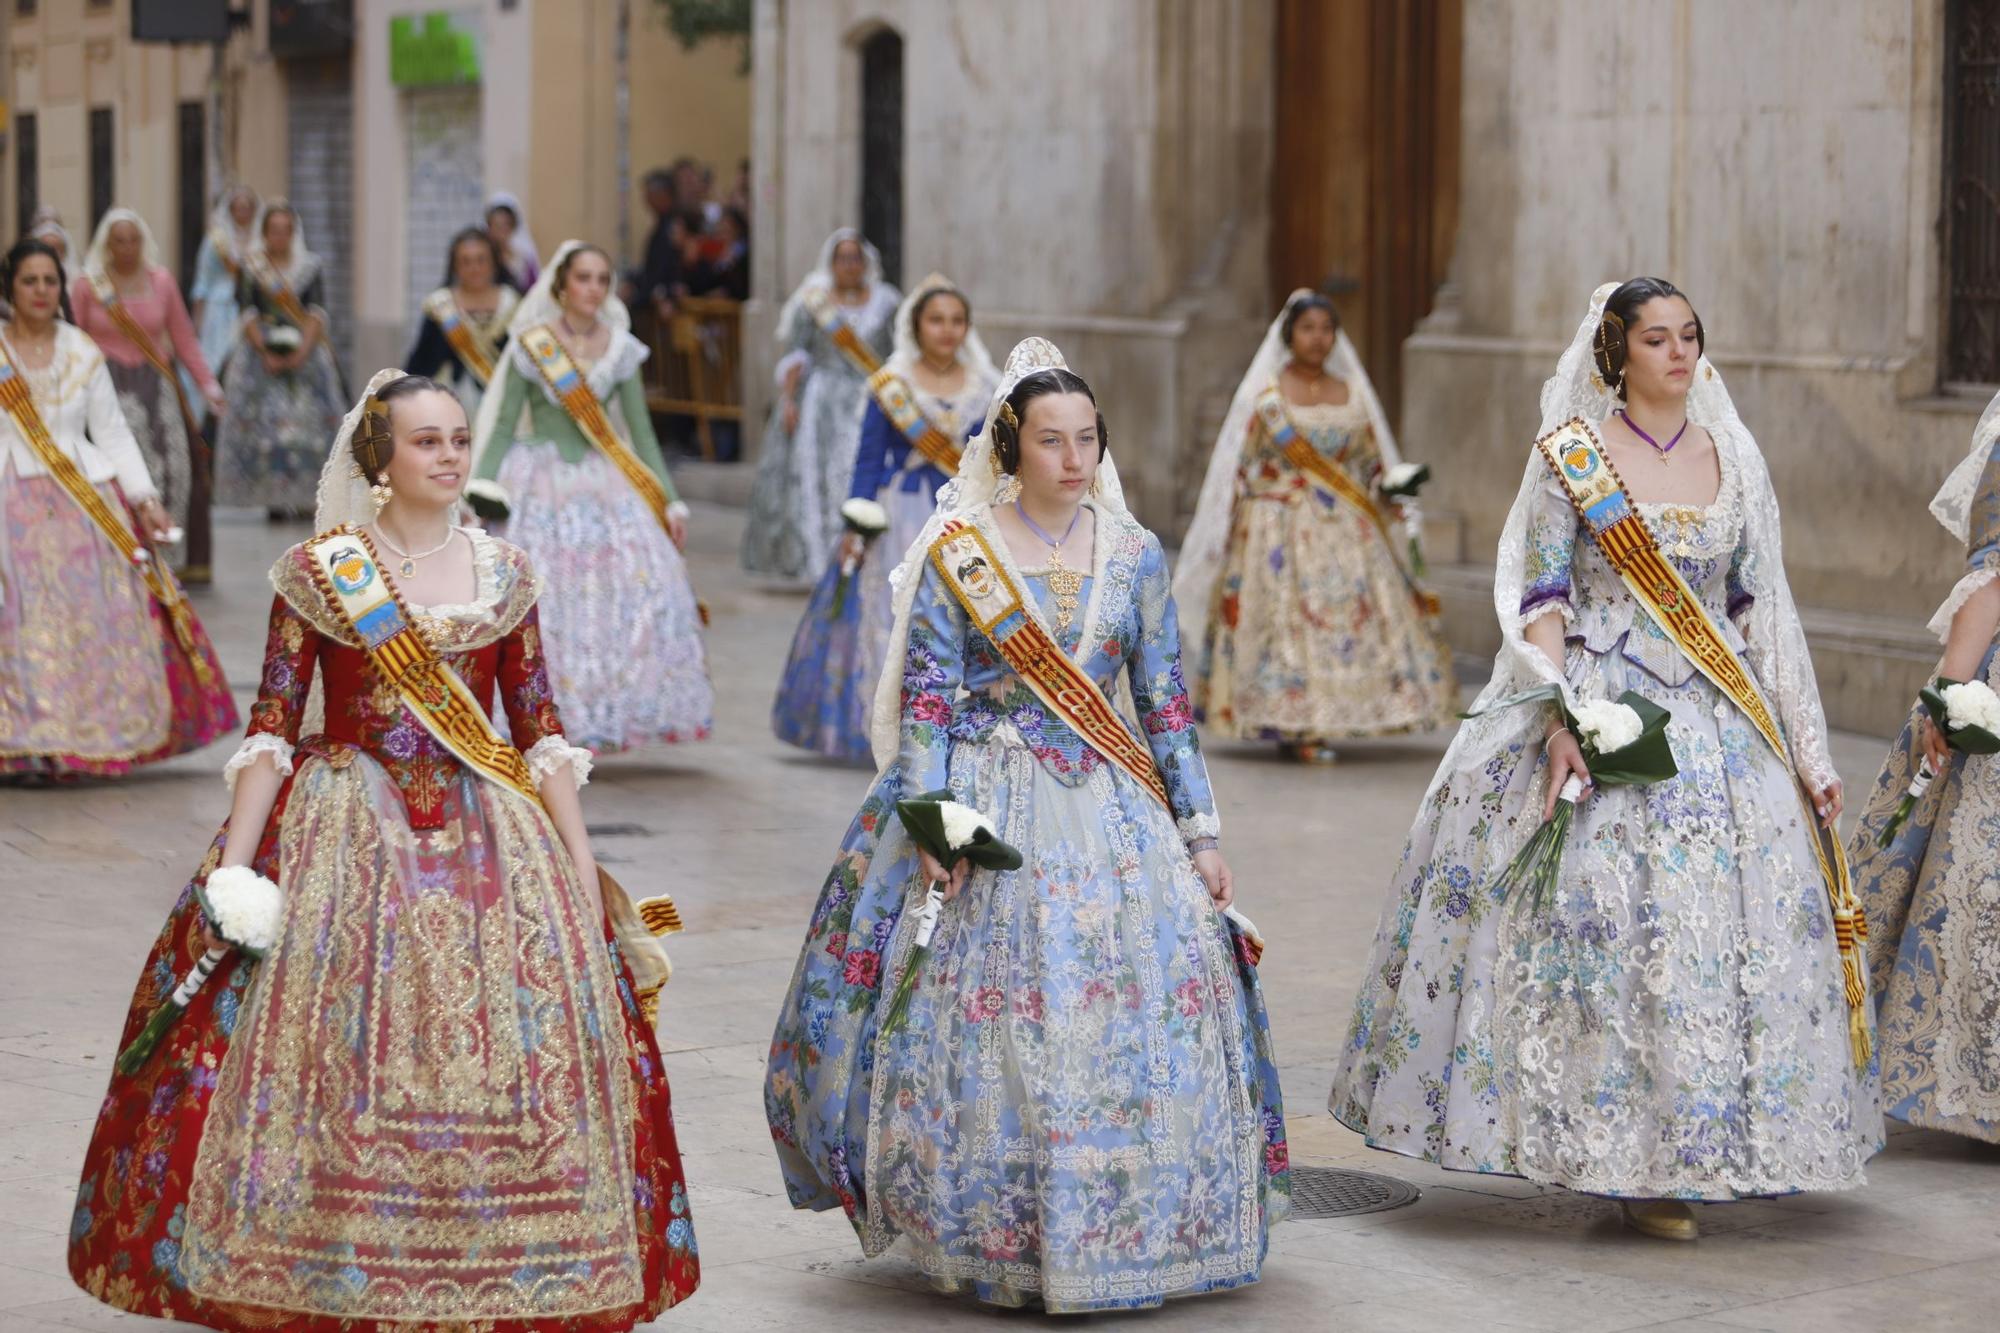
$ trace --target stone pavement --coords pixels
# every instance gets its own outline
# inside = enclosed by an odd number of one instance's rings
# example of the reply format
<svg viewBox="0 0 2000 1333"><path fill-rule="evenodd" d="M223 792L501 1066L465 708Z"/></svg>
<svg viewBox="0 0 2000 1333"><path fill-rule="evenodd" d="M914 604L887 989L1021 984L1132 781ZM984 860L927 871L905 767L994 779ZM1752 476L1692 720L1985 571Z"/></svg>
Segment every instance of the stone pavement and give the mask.
<svg viewBox="0 0 2000 1333"><path fill-rule="evenodd" d="M1093 1316L1092 1328L1562 1329L1785 1330L1993 1329L2000 1304L2000 1152L1932 1133L1898 1133L1861 1192L1702 1208L1698 1245L1653 1242L1620 1229L1614 1205L1505 1179L1453 1174L1368 1149L1323 1111L1335 1052L1391 867L1444 738L1353 745L1332 769L1280 764L1266 748L1227 747L1209 755L1242 904L1274 942L1263 969L1283 1066L1295 1162L1349 1166L1405 1177L1423 1189L1421 1202L1395 1212L1279 1226L1261 1284L1135 1316ZM735 569L740 513L701 506L694 517L693 570L714 614L710 653L721 696L716 740L602 762L585 798L601 856L630 883L671 888L690 926L671 942L677 970L664 1001L663 1032L704 1271L700 1292L655 1325L664 1330L913 1330L1055 1324L932 1295L896 1254L866 1262L842 1216L793 1213L786 1205L761 1113L761 1078L768 1033L821 879L866 783L861 774L792 753L770 738L766 710L802 598L761 589ZM218 773L233 741L122 782L54 790L0 790L0 876L7 912L0 961L0 1333L151 1326L101 1307L71 1286L62 1253L77 1169L139 965L160 921L227 809ZM257 677L269 592L262 573L284 544L305 533L247 522L219 527L221 585L196 595L244 702ZM1872 779L1884 742L1842 736L1835 754L1852 788Z"/></svg>

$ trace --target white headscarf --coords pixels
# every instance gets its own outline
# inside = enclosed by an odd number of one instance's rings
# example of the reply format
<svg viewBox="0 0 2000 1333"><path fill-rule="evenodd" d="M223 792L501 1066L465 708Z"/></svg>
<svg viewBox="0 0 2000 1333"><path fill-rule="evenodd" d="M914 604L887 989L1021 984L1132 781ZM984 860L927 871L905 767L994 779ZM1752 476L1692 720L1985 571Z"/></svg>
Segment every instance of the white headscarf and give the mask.
<svg viewBox="0 0 2000 1333"><path fill-rule="evenodd" d="M406 376L407 372L399 368L385 368L376 373L344 417L323 467L317 493L314 521L315 533L322 533L344 524L363 525L376 515L368 483L352 453L353 436L361 421L366 404L385 386Z"/></svg>
<svg viewBox="0 0 2000 1333"><path fill-rule="evenodd" d="M939 292L948 292L958 297L970 312L970 304L959 287L944 275L934 272L915 285L905 296L895 313L893 350L885 365L904 374L921 359L921 351L915 326L916 311L926 297ZM968 323L967 331L956 352L956 361L967 370L973 384L990 380L999 374L975 326Z"/></svg>
<svg viewBox="0 0 2000 1333"><path fill-rule="evenodd" d="M245 262L275 270L296 295L301 293L319 273L320 259L307 245L302 216L294 205L281 196L261 203L254 225L250 251L244 256ZM281 270L271 259L265 243L265 223L273 212L284 212L294 221L290 258Z"/></svg>
<svg viewBox="0 0 2000 1333"><path fill-rule="evenodd" d="M59 243L64 268L73 268L79 257L70 233L57 217L52 215L34 222L28 233L29 238Z"/></svg>
<svg viewBox="0 0 2000 1333"><path fill-rule="evenodd" d="M222 190L210 214L209 237L220 253L226 242L228 250L218 255L238 263L254 245L263 205L256 191L247 185L238 184ZM246 227L237 227L230 207L238 197L247 197L252 205L252 220Z"/></svg>
<svg viewBox="0 0 2000 1333"><path fill-rule="evenodd" d="M1686 399L1687 420L1704 428L1713 439L1723 468L1738 477L1743 499L1745 553L1738 566L1743 588L1753 596L1742 625L1750 664L1789 741L1795 763L1816 791L1836 776L1828 751L1826 725L1810 655L1783 567L1777 503L1762 454L1736 410L1720 374L1703 355ZM1563 675L1526 636L1522 600L1526 584L1528 532L1537 491L1551 479L1540 451L1530 450L1520 489L1504 527L1497 554L1494 601L1503 639L1490 680L1473 707L1476 712L1501 699L1545 683L1565 684ZM1607 282L1594 290L1586 316L1541 392L1541 436L1577 416L1597 427L1619 401L1597 376L1591 347L1608 299L1620 284ZM1470 719L1463 725L1433 783L1446 779L1457 762L1476 766L1512 742L1531 746L1544 721L1537 709L1513 708ZM1580 525L1576 542L1592 540Z"/></svg>
<svg viewBox="0 0 2000 1333"><path fill-rule="evenodd" d="M142 272L161 266L160 254L150 227L140 215L128 208L116 207L108 211L98 224L83 264L83 272L94 284L111 282L108 248L110 228L121 222L129 223L136 227L142 239Z"/></svg>
<svg viewBox="0 0 2000 1333"><path fill-rule="evenodd" d="M499 417L501 401L506 397L509 378L520 374L516 360L519 335L527 330L556 322L563 312L554 290L555 279L574 252L592 245L574 237L563 242L525 296L521 298L507 324L509 344L500 358L492 380L484 391L472 429L472 472L476 477L479 462L500 427ZM612 331L608 347L615 350L621 334L629 335L631 320L629 311L614 290L608 294L597 315Z"/></svg>
<svg viewBox="0 0 2000 1333"><path fill-rule="evenodd" d="M481 215L482 226L488 213L499 207L505 207L513 213L515 220L515 229L507 244L508 259L518 262L521 258L538 267L541 261L539 251L528 225L524 207L516 194L505 190L493 192L488 198ZM550 267L555 266L552 259Z"/></svg>
<svg viewBox="0 0 2000 1333"><path fill-rule="evenodd" d="M938 490L936 509L891 576L894 621L884 660L889 663L877 683L871 719L871 746L879 767L895 760L900 746L902 671L913 606L930 548L950 522L989 523L992 501L1000 482L992 432L999 407L1020 381L1036 371L1068 367L1060 351L1046 339L1029 336L1014 347L992 396L983 428L963 452L956 477ZM1087 502L1108 518L1131 521L1114 460L1107 450L1096 473L1096 495ZM989 530L998 556L1005 562L1004 543Z"/></svg>
<svg viewBox="0 0 2000 1333"><path fill-rule="evenodd" d="M842 227L830 234L823 244L814 266L789 296L781 309L774 336L781 345L786 344L796 315L803 305L807 291L815 287L829 290L833 288L831 265L836 248L844 242L852 240L861 246L865 260L864 285L872 291L882 282L882 266L879 251L857 229Z"/></svg>
<svg viewBox="0 0 2000 1333"><path fill-rule="evenodd" d="M1175 571L1174 594L1184 643L1199 645L1203 640L1213 592L1224 560L1235 505L1237 476L1260 396L1274 383L1292 355L1284 337L1284 326L1296 302L1315 294L1305 287L1293 291L1267 333L1235 393L1214 448L1192 520L1181 545ZM1385 470L1397 466L1402 460L1379 398L1344 329L1339 329L1323 369L1346 384L1353 398L1365 407Z"/></svg>
<svg viewBox="0 0 2000 1333"><path fill-rule="evenodd" d="M1996 444L2000 439L2000 395L1996 395L1986 408L1973 431L1970 452L1953 471L1930 503L1930 512L1962 544L1969 542L1971 512L1978 493L1979 484Z"/></svg>

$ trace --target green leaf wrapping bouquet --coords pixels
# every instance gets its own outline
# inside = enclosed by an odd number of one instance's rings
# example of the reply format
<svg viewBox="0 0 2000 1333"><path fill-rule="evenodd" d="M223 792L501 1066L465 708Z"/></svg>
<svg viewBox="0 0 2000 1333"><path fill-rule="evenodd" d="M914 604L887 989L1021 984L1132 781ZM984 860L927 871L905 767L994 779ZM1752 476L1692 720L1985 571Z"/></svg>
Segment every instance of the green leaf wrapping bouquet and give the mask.
<svg viewBox="0 0 2000 1333"><path fill-rule="evenodd" d="M949 874L961 861L981 869L1000 871L1019 869L1023 863L1021 852L998 838L987 818L977 810L958 802L949 790L942 789L897 802L896 813L911 841L938 861ZM879 1027L884 1034L893 1031L905 1019L922 965L926 962L943 900L942 883L928 883L925 900L919 911L916 943Z"/></svg>
<svg viewBox="0 0 2000 1333"><path fill-rule="evenodd" d="M1950 749L1967 754L2000 754L2000 698L1984 681L1958 682L1942 676L1920 691L1920 700ZM1904 795L1877 839L1878 846L1888 848L1938 775L1926 754Z"/></svg>
<svg viewBox="0 0 2000 1333"><path fill-rule="evenodd" d="M283 893L273 881L244 866L220 866L210 872L204 884L196 885L196 895L203 915L217 936L252 959L260 959L277 941L282 926ZM117 1071L127 1077L140 1071L166 1033L229 951L227 947L205 951L166 1002L162 1003L116 1060Z"/></svg>
<svg viewBox="0 0 2000 1333"><path fill-rule="evenodd" d="M1595 786L1646 785L1677 776L1678 769L1666 730L1670 712L1630 689L1614 701L1592 699L1571 707L1561 688L1552 684L1503 699L1480 712L1489 713L1524 704L1554 702L1563 714L1564 724L1578 740ZM1560 792L1555 810L1503 870L1494 885L1494 897L1503 900L1510 894L1525 889L1517 900L1539 911L1549 902L1560 874L1562 856L1584 784L1573 774Z"/></svg>

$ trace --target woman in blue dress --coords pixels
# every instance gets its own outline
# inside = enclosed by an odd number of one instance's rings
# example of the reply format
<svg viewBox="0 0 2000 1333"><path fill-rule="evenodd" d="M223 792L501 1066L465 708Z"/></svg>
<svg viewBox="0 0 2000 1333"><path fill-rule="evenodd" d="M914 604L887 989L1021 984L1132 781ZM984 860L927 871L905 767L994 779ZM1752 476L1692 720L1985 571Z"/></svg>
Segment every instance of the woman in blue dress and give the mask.
<svg viewBox="0 0 2000 1333"><path fill-rule="evenodd" d="M791 1200L799 1208L844 1207L870 1257L905 1237L916 1264L937 1287L1063 1313L1138 1307L1257 1280L1272 1225L1289 1206L1289 1172L1275 1060L1248 942L1223 915L1233 889L1217 844L1219 826L1182 677L1176 620L1161 543L1128 514L1092 394L1045 340L1016 347L982 433L895 577L896 620L874 719L881 770L823 887L771 1047L766 1106ZM944 789L982 812L1025 860L1019 871L945 870L913 845L894 813L897 800ZM902 908L936 880L948 894L927 952L915 958L919 914ZM914 994L896 1027L881 1031L884 1000L914 967ZM1139 723L1125 720L1107 698L1127 678Z"/></svg>
<svg viewBox="0 0 2000 1333"><path fill-rule="evenodd" d="M893 619L889 576L932 514L937 491L955 474L962 443L978 431L999 373L971 322L969 301L948 279L934 273L914 288L896 312L894 353L870 382L849 497L880 504L888 527L871 541L846 531L798 626L773 709L773 732L789 744L849 762L870 763L870 711Z"/></svg>
<svg viewBox="0 0 2000 1333"><path fill-rule="evenodd" d="M1855 881L1867 914L1872 990L1877 1002L1882 1101L1885 1113L1907 1123L2000 1144L2000 885L2000 756L1951 752L1920 704L1888 756L1849 846ZM2000 688L1994 636L2000 628L2000 397L1994 398L1973 434L1973 449L1932 501L1931 512L1966 549L1966 570L1929 625L1946 643L1938 674L1953 681L1981 681ZM1926 757L1935 776L1911 816L1883 848L1881 834Z"/></svg>

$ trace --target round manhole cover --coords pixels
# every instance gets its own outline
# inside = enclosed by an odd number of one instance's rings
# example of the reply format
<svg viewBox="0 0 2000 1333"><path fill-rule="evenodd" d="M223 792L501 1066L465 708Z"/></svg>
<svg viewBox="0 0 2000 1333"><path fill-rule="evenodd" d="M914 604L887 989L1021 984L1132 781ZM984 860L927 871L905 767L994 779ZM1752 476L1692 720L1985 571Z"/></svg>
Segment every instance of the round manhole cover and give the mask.
<svg viewBox="0 0 2000 1333"><path fill-rule="evenodd" d="M1292 1171L1293 1215L1302 1218L1326 1218L1383 1211L1414 1203L1421 1196L1414 1186L1399 1179L1357 1171L1295 1165Z"/></svg>

